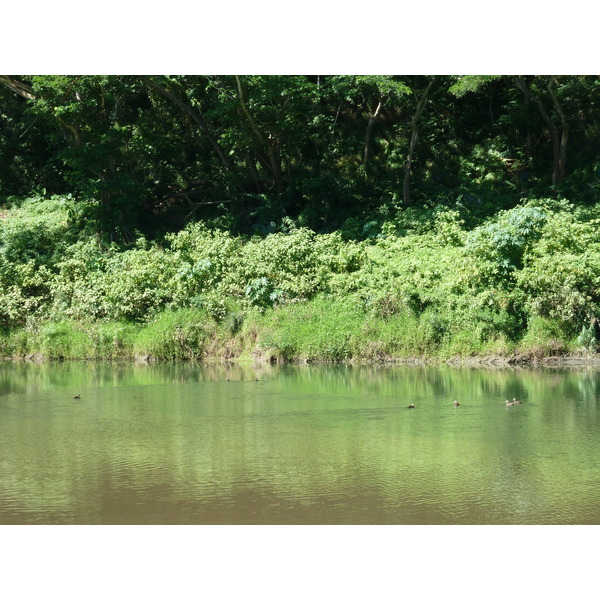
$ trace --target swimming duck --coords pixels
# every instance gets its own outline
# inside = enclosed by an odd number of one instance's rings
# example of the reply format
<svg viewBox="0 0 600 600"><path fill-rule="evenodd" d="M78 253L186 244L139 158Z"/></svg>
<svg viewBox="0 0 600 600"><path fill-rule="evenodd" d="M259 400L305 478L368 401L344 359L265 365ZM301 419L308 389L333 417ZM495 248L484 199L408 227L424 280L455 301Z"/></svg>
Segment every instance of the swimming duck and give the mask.
<svg viewBox="0 0 600 600"><path fill-rule="evenodd" d="M517 403L515 401L511 402L507 400L506 402L505 400L505 405L508 406L513 406Z"/></svg>
<svg viewBox="0 0 600 600"><path fill-rule="evenodd" d="M460 403L459 402L455 400L453 403L454 406L456 407L460 406Z"/></svg>
<svg viewBox="0 0 600 600"><path fill-rule="evenodd" d="M513 400L513 404L522 404L522 401L518 400L517 401L514 397Z"/></svg>
<svg viewBox="0 0 600 600"><path fill-rule="evenodd" d="M82 397L80 396L82 395L78 394L74 396L74 399L79 399Z"/></svg>
<svg viewBox="0 0 600 600"><path fill-rule="evenodd" d="M415 408L414 404L412 403L406 408Z"/></svg>

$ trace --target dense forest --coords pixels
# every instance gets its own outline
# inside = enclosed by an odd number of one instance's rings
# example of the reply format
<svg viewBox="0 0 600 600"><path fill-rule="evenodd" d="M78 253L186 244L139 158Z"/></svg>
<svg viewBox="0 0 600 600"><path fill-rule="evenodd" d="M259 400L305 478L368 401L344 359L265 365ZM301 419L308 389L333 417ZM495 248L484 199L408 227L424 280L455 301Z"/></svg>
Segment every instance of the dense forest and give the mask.
<svg viewBox="0 0 600 600"><path fill-rule="evenodd" d="M367 76L0 76L0 355L78 358L127 358L135 356L188 359L259 357L266 359L359 360L496 355L525 357L595 352L600 338L600 78L595 76Z"/></svg>

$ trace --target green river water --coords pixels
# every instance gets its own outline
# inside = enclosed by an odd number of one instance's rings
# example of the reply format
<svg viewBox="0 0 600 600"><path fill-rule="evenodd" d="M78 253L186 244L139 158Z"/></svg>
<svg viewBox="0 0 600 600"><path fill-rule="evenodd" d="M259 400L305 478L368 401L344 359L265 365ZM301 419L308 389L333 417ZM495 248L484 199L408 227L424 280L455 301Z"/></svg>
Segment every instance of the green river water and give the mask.
<svg viewBox="0 0 600 600"><path fill-rule="evenodd" d="M75 363L24 364L0 363L0 524L600 524L600 372L596 370L457 369L449 367L265 367ZM506 408L504 401L516 397L524 403Z"/></svg>

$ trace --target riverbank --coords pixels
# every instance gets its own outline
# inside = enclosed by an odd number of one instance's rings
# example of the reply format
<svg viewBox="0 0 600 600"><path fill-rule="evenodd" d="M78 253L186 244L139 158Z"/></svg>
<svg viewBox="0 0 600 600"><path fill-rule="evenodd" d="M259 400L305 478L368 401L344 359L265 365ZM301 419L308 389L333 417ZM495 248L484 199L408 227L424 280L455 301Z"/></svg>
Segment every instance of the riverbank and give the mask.
<svg viewBox="0 0 600 600"><path fill-rule="evenodd" d="M503 353L447 355L442 352L417 355L373 353L372 346L383 347L382 342L370 340L362 351L353 353L356 347L338 348L340 355L336 359L324 353L303 351L299 339L296 345L298 353L282 353L277 345L272 345L273 330L258 331L256 324L229 337L219 330L218 324L213 323L212 334L201 342L197 335L193 341L183 328L161 329L159 335L145 327L124 327L117 324L89 324L63 322L59 324L48 324L31 336L22 330L0 336L0 360L35 363L70 361L90 361L147 364L178 362L204 364L281 365L285 364L300 365L403 366L435 366L446 365L458 368L520 368L525 367L600 368L600 353L576 351L569 353L564 345L562 354L554 354L548 351L556 344L517 349Z"/></svg>
<svg viewBox="0 0 600 600"><path fill-rule="evenodd" d="M414 365L434 365L447 364L460 367L507 367L525 365L592 365L600 362L600 354L582 349L577 340L569 337L552 323L540 318L532 319L524 335L516 343L500 332L485 338L480 324L456 331L441 329L428 313L418 316L405 311L383 316L365 308L354 298L337 300L327 297L318 297L306 302L263 309L252 309L216 316L202 309L165 310L144 322L100 321L67 319L31 321L26 327L0 332L0 358L38 362L50 360L97 360L143 362L185 361L200 363L293 364Z"/></svg>

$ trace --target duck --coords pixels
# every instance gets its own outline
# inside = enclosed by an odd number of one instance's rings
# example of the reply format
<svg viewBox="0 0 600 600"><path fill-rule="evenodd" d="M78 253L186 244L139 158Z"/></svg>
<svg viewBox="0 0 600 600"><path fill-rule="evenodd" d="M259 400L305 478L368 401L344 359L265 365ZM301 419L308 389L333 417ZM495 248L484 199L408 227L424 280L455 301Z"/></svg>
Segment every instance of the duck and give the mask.
<svg viewBox="0 0 600 600"><path fill-rule="evenodd" d="M460 403L459 402L455 400L453 403L454 406L456 407L460 406Z"/></svg>
<svg viewBox="0 0 600 600"><path fill-rule="evenodd" d="M515 401L511 402L507 400L506 402L505 400L505 405L508 406L513 406L517 403Z"/></svg>
<svg viewBox="0 0 600 600"><path fill-rule="evenodd" d="M82 397L80 396L82 395L78 394L74 396L74 399L79 399Z"/></svg>
<svg viewBox="0 0 600 600"><path fill-rule="evenodd" d="M408 409L412 408L414 409L415 407L413 403L412 403L406 408L410 408Z"/></svg>
<svg viewBox="0 0 600 600"><path fill-rule="evenodd" d="M519 400L516 400L514 397L513 400L513 404L522 404L523 402Z"/></svg>

